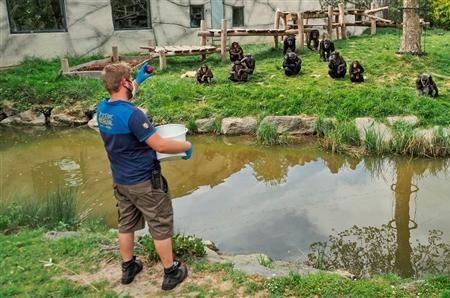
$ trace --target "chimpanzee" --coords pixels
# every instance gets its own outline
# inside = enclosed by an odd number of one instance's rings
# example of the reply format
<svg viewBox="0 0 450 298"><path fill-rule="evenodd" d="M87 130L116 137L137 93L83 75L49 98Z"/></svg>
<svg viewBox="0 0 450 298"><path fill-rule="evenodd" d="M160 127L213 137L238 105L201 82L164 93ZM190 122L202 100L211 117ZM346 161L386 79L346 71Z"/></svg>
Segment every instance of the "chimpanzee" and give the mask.
<svg viewBox="0 0 450 298"><path fill-rule="evenodd" d="M314 29L309 32L307 43L307 47L311 50L318 50L319 44L319 40L320 34L318 30ZM312 47L311 45L312 42Z"/></svg>
<svg viewBox="0 0 450 298"><path fill-rule="evenodd" d="M255 67L256 62L254 57L251 55L245 55L243 59L240 61L243 63L247 66L249 75L250 74L253 74Z"/></svg>
<svg viewBox="0 0 450 298"><path fill-rule="evenodd" d="M284 40L284 47L283 52L284 56L286 54L288 49L293 52L295 52L296 48L296 40L294 35L288 35Z"/></svg>
<svg viewBox="0 0 450 298"><path fill-rule="evenodd" d="M325 39L321 41L319 45L320 58L324 61L328 61L331 54L331 53L335 51L335 47L333 42L332 41L328 39Z"/></svg>
<svg viewBox="0 0 450 298"><path fill-rule="evenodd" d="M211 84L212 82L213 74L206 64L203 64L197 71L196 76L198 83Z"/></svg>
<svg viewBox="0 0 450 298"><path fill-rule="evenodd" d="M329 72L328 70L329 75L333 78L344 78L346 73L346 63L342 56L341 57L338 51L331 53L329 60L329 66L328 64Z"/></svg>
<svg viewBox="0 0 450 298"><path fill-rule="evenodd" d="M357 83L364 82L364 78L363 73L364 73L364 69L360 63L358 63L360 62L356 60L354 61L353 61L350 67L349 74L350 74L350 78L352 82Z"/></svg>
<svg viewBox="0 0 450 298"><path fill-rule="evenodd" d="M289 52L284 56L283 67L286 75L289 76L297 75L300 72L302 60L293 52Z"/></svg>
<svg viewBox="0 0 450 298"><path fill-rule="evenodd" d="M237 60L233 62L232 69L231 68L229 79L235 82L246 82L248 78L248 70L249 70L246 64L238 60Z"/></svg>
<svg viewBox="0 0 450 298"><path fill-rule="evenodd" d="M238 61L242 60L244 56L243 51L238 42L233 42L229 51L230 57L231 62Z"/></svg>
<svg viewBox="0 0 450 298"><path fill-rule="evenodd" d="M432 78L431 74L422 74L416 81L416 90L418 95L424 96L428 96L437 97L438 95L438 90L437 86Z"/></svg>

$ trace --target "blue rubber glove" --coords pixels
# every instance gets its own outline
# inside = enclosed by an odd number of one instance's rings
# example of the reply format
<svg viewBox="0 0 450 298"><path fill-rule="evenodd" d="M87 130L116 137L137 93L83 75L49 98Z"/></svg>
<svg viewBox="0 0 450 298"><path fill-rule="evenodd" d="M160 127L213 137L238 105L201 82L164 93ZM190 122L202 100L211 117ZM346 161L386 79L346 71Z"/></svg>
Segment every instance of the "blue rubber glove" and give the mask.
<svg viewBox="0 0 450 298"><path fill-rule="evenodd" d="M186 156L182 157L182 159L187 160L189 160L191 157L193 152L193 148L192 143L190 147L187 151L185 151Z"/></svg>
<svg viewBox="0 0 450 298"><path fill-rule="evenodd" d="M146 71L146 68L149 66L148 63L145 63L139 70L136 76L135 80L138 85L139 85L144 81L153 75L153 74Z"/></svg>

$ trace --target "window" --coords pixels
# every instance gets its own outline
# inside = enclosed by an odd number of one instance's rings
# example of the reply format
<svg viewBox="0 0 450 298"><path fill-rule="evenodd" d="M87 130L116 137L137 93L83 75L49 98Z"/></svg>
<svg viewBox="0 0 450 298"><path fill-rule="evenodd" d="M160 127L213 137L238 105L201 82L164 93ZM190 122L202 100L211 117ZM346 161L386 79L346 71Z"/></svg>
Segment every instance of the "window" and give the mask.
<svg viewBox="0 0 450 298"><path fill-rule="evenodd" d="M6 1L11 33L23 33L46 32L54 32L67 31L64 6L64 0L8 0Z"/></svg>
<svg viewBox="0 0 450 298"><path fill-rule="evenodd" d="M190 8L190 24L191 28L199 28L201 20L204 19L204 6L202 5L191 5Z"/></svg>
<svg viewBox="0 0 450 298"><path fill-rule="evenodd" d="M240 27L244 26L244 7L233 7L232 12L232 26L235 27Z"/></svg>
<svg viewBox="0 0 450 298"><path fill-rule="evenodd" d="M151 18L149 0L111 0L112 13L114 28L115 30L138 29L149 29L152 27L151 22Z"/></svg>
<svg viewBox="0 0 450 298"><path fill-rule="evenodd" d="M355 15L355 21L362 21L362 16L360 15ZM355 4L355 9L362 9L364 8L363 5L362 5L358 3L359 4Z"/></svg>

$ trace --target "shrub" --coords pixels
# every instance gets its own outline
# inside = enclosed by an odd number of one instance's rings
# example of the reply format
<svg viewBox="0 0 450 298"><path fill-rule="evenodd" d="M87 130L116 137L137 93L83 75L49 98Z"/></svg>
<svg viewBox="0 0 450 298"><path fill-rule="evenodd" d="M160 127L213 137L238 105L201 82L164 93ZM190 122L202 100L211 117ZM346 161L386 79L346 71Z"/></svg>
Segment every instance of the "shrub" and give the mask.
<svg viewBox="0 0 450 298"><path fill-rule="evenodd" d="M177 234L172 237L172 241L173 251L174 255L182 259L186 259L192 257L203 257L206 253L205 247L201 239L193 236L189 236L180 234ZM144 235L146 236L140 237L139 242L143 247L145 251L148 255L149 261L158 261L159 259L153 240L150 235Z"/></svg>
<svg viewBox="0 0 450 298"><path fill-rule="evenodd" d="M436 25L439 26L446 28L450 28L450 1L446 0L431 0L431 8L432 18Z"/></svg>

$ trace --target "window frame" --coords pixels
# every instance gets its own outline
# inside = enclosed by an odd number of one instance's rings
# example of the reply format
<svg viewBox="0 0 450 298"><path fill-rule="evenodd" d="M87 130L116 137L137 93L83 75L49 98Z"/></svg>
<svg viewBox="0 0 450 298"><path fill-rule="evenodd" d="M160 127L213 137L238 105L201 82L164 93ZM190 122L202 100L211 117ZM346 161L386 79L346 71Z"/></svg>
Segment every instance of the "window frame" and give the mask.
<svg viewBox="0 0 450 298"><path fill-rule="evenodd" d="M245 7L243 6L232 6L232 27L244 27L245 25ZM235 25L235 9L242 9L242 25Z"/></svg>
<svg viewBox="0 0 450 298"><path fill-rule="evenodd" d="M145 1L147 4L147 17L149 26L145 27L124 28L117 28L115 27L114 16L112 1L112 0L110 2L111 10L111 14L113 29L113 31L128 31L133 30L131 31L142 30L146 30L153 29L152 18L150 2L150 0L145 0Z"/></svg>
<svg viewBox="0 0 450 298"><path fill-rule="evenodd" d="M189 22L190 28L200 28L200 22L198 26L199 27L193 27L192 24L192 8L195 7L201 7L202 11L202 19L206 18L205 17L205 5L203 4L197 4L199 5L194 4L190 4L189 7Z"/></svg>
<svg viewBox="0 0 450 298"><path fill-rule="evenodd" d="M66 11L66 1L64 0L59 0L62 16L62 20L64 28L62 29L57 29L29 30L13 31L12 23L12 17L10 13L12 9L8 0L6 0L6 12L8 16L8 23L10 34L20 34L53 33L63 33L68 32L67 20Z"/></svg>

